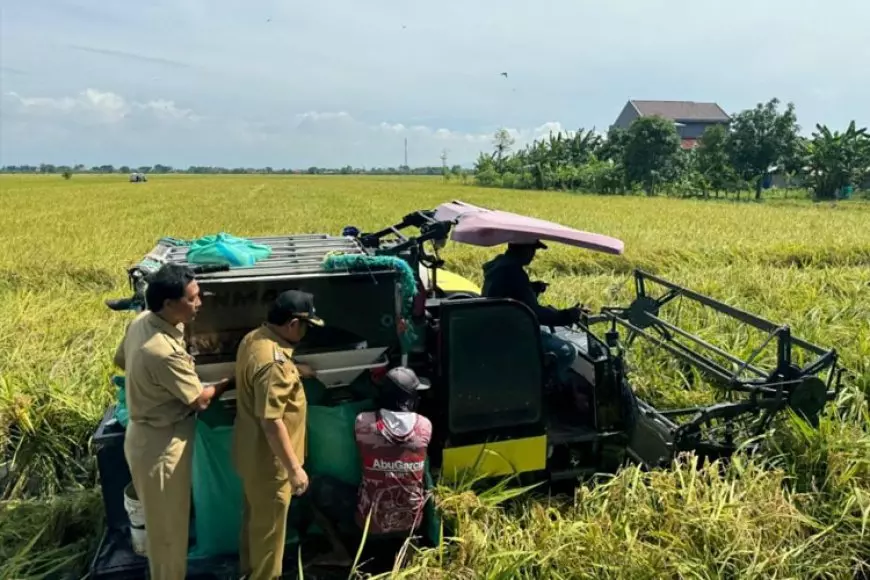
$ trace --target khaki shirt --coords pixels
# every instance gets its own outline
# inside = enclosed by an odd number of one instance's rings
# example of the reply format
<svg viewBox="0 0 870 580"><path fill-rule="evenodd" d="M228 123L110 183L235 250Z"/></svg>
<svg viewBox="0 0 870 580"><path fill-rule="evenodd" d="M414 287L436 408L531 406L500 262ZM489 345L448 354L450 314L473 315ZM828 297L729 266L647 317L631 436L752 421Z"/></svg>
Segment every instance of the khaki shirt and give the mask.
<svg viewBox="0 0 870 580"><path fill-rule="evenodd" d="M151 311L144 311L132 321L115 353L114 362L126 372L126 400L130 421L147 424L154 427L168 427L185 419L194 413L190 406L200 395L203 387L196 373L192 356L185 349L182 325L173 326Z"/></svg>
<svg viewBox="0 0 870 580"><path fill-rule="evenodd" d="M307 404L302 379L290 358L293 353L293 347L264 325L246 335L241 342L237 353L236 366L236 415L234 429L233 453L236 467L243 476L257 473L267 477L282 479L287 478L287 472L271 448L260 423L261 419L283 419L293 449L300 464L304 464L306 449L306 426Z"/></svg>

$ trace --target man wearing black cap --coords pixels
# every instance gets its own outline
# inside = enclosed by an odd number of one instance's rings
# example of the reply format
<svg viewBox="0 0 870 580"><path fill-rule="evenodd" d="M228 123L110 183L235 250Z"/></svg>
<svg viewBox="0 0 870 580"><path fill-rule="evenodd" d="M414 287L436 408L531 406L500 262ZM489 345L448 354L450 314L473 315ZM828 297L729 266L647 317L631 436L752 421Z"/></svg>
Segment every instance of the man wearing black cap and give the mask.
<svg viewBox="0 0 870 580"><path fill-rule="evenodd" d="M243 486L244 505L240 544L241 572L251 579L267 579L281 577L287 516L292 495L302 495L309 486L308 477L303 467L306 447L306 425L307 403L301 377L313 376L312 370L304 364L294 364L291 358L295 347L305 336L309 325L323 326L323 322L315 313L313 295L291 289L280 294L268 312L266 323L245 336L239 346L236 362L237 410L234 427L233 458Z"/></svg>
<svg viewBox="0 0 870 580"><path fill-rule="evenodd" d="M327 534L334 552L312 561L312 565L319 564L347 565L351 563L348 551L341 541L336 525L340 528L352 528L351 535L359 539L369 519L367 542L386 543L396 549L421 524L426 500L424 477L428 445L431 439L432 427L430 420L416 412L419 401L419 392L430 388L409 367L396 367L387 372L379 382L377 410L361 413L355 418L354 433L362 464L360 486L351 485L327 476L313 476L310 491L313 517L308 523L316 522Z"/></svg>
<svg viewBox="0 0 870 580"><path fill-rule="evenodd" d="M406 537L421 524L425 501L424 480L427 450L432 434L432 425L429 419L416 412L419 402L420 392L428 389L429 385L421 381L410 367L397 367L388 372L380 387L377 411L358 414L355 423L355 436L362 461L362 481L360 486L355 520L360 527L364 526L370 514L369 531L374 535Z"/></svg>
<svg viewBox="0 0 870 580"><path fill-rule="evenodd" d="M535 312L541 325L546 326L567 326L580 320L581 310L578 306L561 310L548 306L540 306L537 296L547 288L543 282L531 282L524 268L532 262L538 249L547 249L546 245L539 241L531 243L523 244L508 244L506 252L484 265L484 281L482 292L485 297L514 299L527 305ZM565 374L576 356L576 352L571 344L547 332L542 332L544 350L555 354L558 361L557 365L560 378L565 379Z"/></svg>

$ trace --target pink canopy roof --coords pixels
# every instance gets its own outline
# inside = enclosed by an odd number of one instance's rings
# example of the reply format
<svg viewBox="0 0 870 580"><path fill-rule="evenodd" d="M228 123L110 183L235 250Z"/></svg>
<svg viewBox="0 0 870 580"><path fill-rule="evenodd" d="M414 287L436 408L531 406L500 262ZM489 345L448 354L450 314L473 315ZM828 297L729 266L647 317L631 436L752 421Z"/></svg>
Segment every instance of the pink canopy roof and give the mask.
<svg viewBox="0 0 870 580"><path fill-rule="evenodd" d="M556 223L503 211L486 209L459 201L454 201L442 204L436 208L435 218L439 220L454 220L458 223L453 227L451 238L456 241L482 246L492 246L508 243L533 243L538 240L547 240L612 254L623 254L624 243L618 239L598 234L590 233L566 227Z"/></svg>

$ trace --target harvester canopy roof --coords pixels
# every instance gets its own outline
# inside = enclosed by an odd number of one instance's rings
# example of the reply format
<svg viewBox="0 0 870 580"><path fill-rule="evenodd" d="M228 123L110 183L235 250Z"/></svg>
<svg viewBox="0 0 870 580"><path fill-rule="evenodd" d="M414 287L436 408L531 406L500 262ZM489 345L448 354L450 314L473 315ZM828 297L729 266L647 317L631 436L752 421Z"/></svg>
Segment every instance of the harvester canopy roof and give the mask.
<svg viewBox="0 0 870 580"><path fill-rule="evenodd" d="M527 244L542 240L551 241L611 254L623 254L625 244L620 240L609 236L581 231L552 222L504 211L483 208L459 201L454 201L439 205L435 211L435 219L456 221L456 225L452 229L451 240L486 247L509 243Z"/></svg>

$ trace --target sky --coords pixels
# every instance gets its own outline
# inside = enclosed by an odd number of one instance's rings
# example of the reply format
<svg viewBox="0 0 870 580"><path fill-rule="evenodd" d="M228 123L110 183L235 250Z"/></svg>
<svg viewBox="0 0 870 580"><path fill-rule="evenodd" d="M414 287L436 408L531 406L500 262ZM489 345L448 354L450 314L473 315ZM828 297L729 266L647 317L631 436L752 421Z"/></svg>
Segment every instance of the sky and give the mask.
<svg viewBox="0 0 870 580"><path fill-rule="evenodd" d="M605 132L629 99L714 101L732 114L774 97L795 103L802 133L809 134L818 122L843 130L853 118L861 126L870 125L870 2L859 0L535 0L441 0L435 3L389 0L302 2L295 0L151 0L137 3L88 0L2 0L0 16L0 165L23 164L201 165L304 168L310 166L396 167L403 163L405 138L410 166L440 165L445 150L448 164L472 165L481 150L492 150L492 135L500 126L510 129L519 147L552 131L590 129Z"/></svg>

